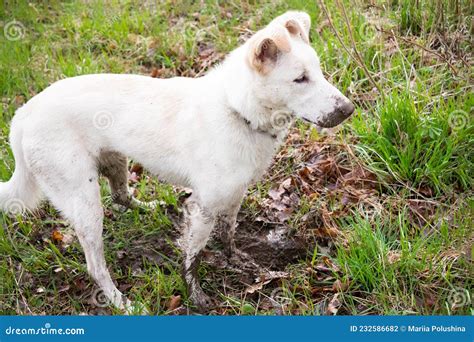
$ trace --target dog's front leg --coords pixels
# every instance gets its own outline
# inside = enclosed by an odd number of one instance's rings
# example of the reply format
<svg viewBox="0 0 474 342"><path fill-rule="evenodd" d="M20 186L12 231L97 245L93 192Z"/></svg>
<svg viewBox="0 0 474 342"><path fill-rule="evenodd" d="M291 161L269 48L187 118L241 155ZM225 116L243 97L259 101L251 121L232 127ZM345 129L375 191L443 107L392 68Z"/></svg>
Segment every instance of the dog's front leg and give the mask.
<svg viewBox="0 0 474 342"><path fill-rule="evenodd" d="M221 240L223 244L225 254L231 263L239 267L247 268L249 267L259 271L261 268L251 256L237 248L235 241L235 233L237 225L237 217L240 207L240 201L239 204L229 208L230 209L218 214L216 226L221 235Z"/></svg>
<svg viewBox="0 0 474 342"><path fill-rule="evenodd" d="M180 243L184 254L184 262L183 267L184 279L188 289L189 297L194 304L201 310L206 310L212 305L212 301L204 292L199 284L198 273L198 269L200 262L202 250L206 245L215 223L215 215L209 210L190 198L185 205L184 230Z"/></svg>

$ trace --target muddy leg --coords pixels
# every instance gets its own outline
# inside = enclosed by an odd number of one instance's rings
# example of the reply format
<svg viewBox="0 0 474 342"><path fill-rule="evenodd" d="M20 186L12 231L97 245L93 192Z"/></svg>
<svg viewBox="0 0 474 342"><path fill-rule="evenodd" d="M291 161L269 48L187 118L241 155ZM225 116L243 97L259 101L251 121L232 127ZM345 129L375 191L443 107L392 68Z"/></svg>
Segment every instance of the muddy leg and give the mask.
<svg viewBox="0 0 474 342"><path fill-rule="evenodd" d="M236 221L237 215L240 208L240 205L234 207L228 211L220 214L217 217L217 224L218 230L221 234L221 240L223 244L224 248L224 252L229 259L234 253L235 255L236 247L234 238L237 224Z"/></svg>
<svg viewBox="0 0 474 342"><path fill-rule="evenodd" d="M217 223L216 225L221 233L221 238L224 248L224 254L228 257L230 262L236 266L243 269L260 270L261 268L250 255L238 249L237 249L234 238L237 225L236 220L238 212L240 208L240 202L239 205L234 206L230 209L222 213L217 216Z"/></svg>
<svg viewBox="0 0 474 342"><path fill-rule="evenodd" d="M107 177L111 188L112 198L113 202L127 208L137 208L135 207L149 208L153 209L158 205L158 201L146 202L142 202L136 199L130 194L128 186L128 181L127 158L122 154L115 152L102 152L99 158L99 169L100 173Z"/></svg>
<svg viewBox="0 0 474 342"><path fill-rule="evenodd" d="M199 284L198 273L198 269L200 262L202 250L206 245L215 223L214 215L207 209L201 206L190 197L185 204L184 232L180 240L180 244L184 254L183 274L185 282L187 286L190 299L200 310L206 310L212 305L212 301L204 292Z"/></svg>
<svg viewBox="0 0 474 342"><path fill-rule="evenodd" d="M131 197L128 192L128 183L127 158L122 154L114 152L101 152L99 160L99 172L108 179L111 190L113 202L122 205L126 207L130 207L131 201Z"/></svg>

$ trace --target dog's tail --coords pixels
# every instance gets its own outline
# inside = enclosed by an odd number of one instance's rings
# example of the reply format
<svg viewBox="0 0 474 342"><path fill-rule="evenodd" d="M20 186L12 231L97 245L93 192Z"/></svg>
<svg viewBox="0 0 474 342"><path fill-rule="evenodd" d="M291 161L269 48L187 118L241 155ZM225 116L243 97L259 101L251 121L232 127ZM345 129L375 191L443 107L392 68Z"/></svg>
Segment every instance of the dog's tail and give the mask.
<svg viewBox="0 0 474 342"><path fill-rule="evenodd" d="M35 209L41 198L41 192L33 176L29 170L25 161L22 144L23 136L23 130L21 122L26 115L24 106L17 113L12 121L10 136L10 144L15 160L15 170L10 180L5 183L0 183L0 210L12 214L19 214L29 210Z"/></svg>

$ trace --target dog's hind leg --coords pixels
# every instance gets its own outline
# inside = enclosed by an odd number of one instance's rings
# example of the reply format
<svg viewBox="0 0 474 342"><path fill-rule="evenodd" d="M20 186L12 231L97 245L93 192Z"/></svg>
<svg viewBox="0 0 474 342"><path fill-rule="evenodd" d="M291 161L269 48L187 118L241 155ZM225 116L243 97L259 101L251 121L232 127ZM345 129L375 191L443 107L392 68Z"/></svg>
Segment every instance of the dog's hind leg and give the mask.
<svg viewBox="0 0 474 342"><path fill-rule="evenodd" d="M100 153L99 160L99 172L107 178L111 188L112 196L111 196L114 203L121 205L127 208L134 208L138 207L154 209L158 205L158 201L144 202L135 199L130 192L128 186L128 181L127 158L123 155L117 152L112 152L109 151Z"/></svg>
<svg viewBox="0 0 474 342"><path fill-rule="evenodd" d="M67 141L68 153L56 153L61 150L56 146L64 146L67 139L63 137L55 146L46 148L30 148L29 154L29 163L41 189L50 201L73 226L85 254L89 274L95 281L107 299L118 308L129 309L131 304L116 287L106 266L102 234L104 213L101 203L96 162L76 140Z"/></svg>
<svg viewBox="0 0 474 342"><path fill-rule="evenodd" d="M127 158L122 154L115 152L101 152L99 158L99 172L108 179L111 190L111 196L114 203L122 205L126 207L131 207L132 197L129 192L128 183Z"/></svg>

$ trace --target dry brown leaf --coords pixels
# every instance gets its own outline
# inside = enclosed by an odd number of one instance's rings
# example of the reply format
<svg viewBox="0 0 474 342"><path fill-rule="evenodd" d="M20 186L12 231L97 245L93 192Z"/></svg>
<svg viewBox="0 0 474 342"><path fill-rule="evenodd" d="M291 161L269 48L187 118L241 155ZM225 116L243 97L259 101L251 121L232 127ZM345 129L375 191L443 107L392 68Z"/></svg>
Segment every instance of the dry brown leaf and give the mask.
<svg viewBox="0 0 474 342"><path fill-rule="evenodd" d="M290 277L288 273L283 271L269 271L255 279L256 283L256 284L246 287L248 288L244 291L247 293L251 294L257 291L262 289L264 285L266 285L272 281L276 279L286 278Z"/></svg>
<svg viewBox="0 0 474 342"><path fill-rule="evenodd" d="M349 286L349 282L347 281L342 282L340 279L337 279L334 283L332 287L333 291L336 292L343 292L347 290Z"/></svg>
<svg viewBox="0 0 474 342"><path fill-rule="evenodd" d="M333 287L327 286L320 286L318 287L313 287L311 290L311 292L313 296L319 294L323 293L334 292L332 288Z"/></svg>
<svg viewBox="0 0 474 342"><path fill-rule="evenodd" d="M294 182L292 178L290 177L286 179L280 184L280 188L282 188L288 190L291 188L291 185L294 185Z"/></svg>
<svg viewBox="0 0 474 342"><path fill-rule="evenodd" d="M328 305L327 309L327 313L329 314L336 315L338 311L342 304L338 298L339 297L339 293L336 293L332 298Z"/></svg>
<svg viewBox="0 0 474 342"><path fill-rule="evenodd" d="M260 282L247 287L245 291L245 293L252 294L262 289L264 285L265 285L271 282L273 280L271 279L263 281Z"/></svg>
<svg viewBox="0 0 474 342"><path fill-rule="evenodd" d="M143 172L143 167L142 165L138 163L134 163L131 168L130 170L131 172L135 172L137 175L141 175Z"/></svg>
<svg viewBox="0 0 474 342"><path fill-rule="evenodd" d="M58 293L60 293L68 291L70 288L70 286L68 285L66 285L62 287L58 290Z"/></svg>
<svg viewBox="0 0 474 342"><path fill-rule="evenodd" d="M150 77L154 78L158 78L160 75L160 70L158 68L154 67L153 67L150 73Z"/></svg>
<svg viewBox="0 0 474 342"><path fill-rule="evenodd" d="M173 310L177 309L181 304L181 297L180 295L174 296L174 295L170 298L168 306L168 310L172 311Z"/></svg>
<svg viewBox="0 0 474 342"><path fill-rule="evenodd" d="M334 264L330 258L326 256L322 256L322 259L326 266L327 266L335 272L339 272L340 270L340 268L335 264Z"/></svg>
<svg viewBox="0 0 474 342"><path fill-rule="evenodd" d="M341 233L339 230L333 227L323 227L315 230L315 232L314 232L316 237L326 238L331 237L329 238L334 238L338 237Z"/></svg>
<svg viewBox="0 0 474 342"><path fill-rule="evenodd" d="M279 189L270 189L268 193L268 194L273 200L277 201L281 199L281 197L285 191L286 190L281 187L277 188Z"/></svg>
<svg viewBox="0 0 474 342"><path fill-rule="evenodd" d="M58 230L53 230L51 237L54 243L55 242L62 242L63 240L63 234Z"/></svg>
<svg viewBox="0 0 474 342"><path fill-rule="evenodd" d="M276 213L276 217L278 218L279 222L283 222L282 223L289 220L291 217L292 212L293 214L293 209L291 208L287 208L285 209L280 211Z"/></svg>
<svg viewBox="0 0 474 342"><path fill-rule="evenodd" d="M401 257L401 254L398 252L393 251L389 251L387 254L387 259L389 263L389 264L393 264L399 261Z"/></svg>

